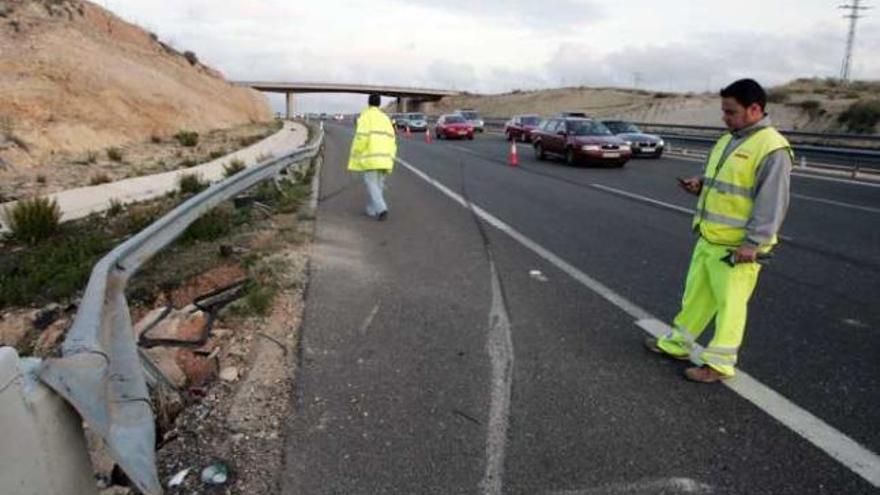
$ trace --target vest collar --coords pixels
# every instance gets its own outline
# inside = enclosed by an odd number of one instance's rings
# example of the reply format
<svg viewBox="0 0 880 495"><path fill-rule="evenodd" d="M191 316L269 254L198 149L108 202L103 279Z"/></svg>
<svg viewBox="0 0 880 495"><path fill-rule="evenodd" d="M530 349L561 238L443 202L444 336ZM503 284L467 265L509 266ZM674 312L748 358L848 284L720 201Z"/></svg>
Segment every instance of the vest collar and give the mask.
<svg viewBox="0 0 880 495"><path fill-rule="evenodd" d="M770 117L765 115L761 120L754 124L750 126L744 128L737 131L732 131L731 133L734 139L740 139L748 136L761 129L771 126L772 124Z"/></svg>

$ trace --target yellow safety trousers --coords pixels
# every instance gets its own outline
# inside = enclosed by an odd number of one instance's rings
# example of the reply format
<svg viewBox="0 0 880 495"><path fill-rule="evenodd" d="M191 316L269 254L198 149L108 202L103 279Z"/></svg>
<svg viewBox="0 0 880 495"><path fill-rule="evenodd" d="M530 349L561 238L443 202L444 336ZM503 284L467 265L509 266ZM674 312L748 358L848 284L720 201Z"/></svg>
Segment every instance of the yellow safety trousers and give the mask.
<svg viewBox="0 0 880 495"><path fill-rule="evenodd" d="M674 320L674 329L668 334L658 339L658 346L672 356L689 356L696 365L707 365L727 376L734 376L738 350L743 340L747 316L747 305L756 285L761 266L757 263L738 263L733 268L721 259L729 254L731 247L712 244L701 237L695 246L687 276L681 310ZM696 341L713 317L715 318L715 332L707 347L703 348Z"/></svg>

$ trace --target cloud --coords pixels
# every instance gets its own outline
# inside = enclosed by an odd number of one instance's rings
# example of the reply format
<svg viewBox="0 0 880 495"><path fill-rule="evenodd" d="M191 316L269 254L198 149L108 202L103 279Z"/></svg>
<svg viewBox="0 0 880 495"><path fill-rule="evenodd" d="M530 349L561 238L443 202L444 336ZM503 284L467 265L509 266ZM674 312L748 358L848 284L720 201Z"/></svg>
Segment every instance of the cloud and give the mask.
<svg viewBox="0 0 880 495"><path fill-rule="evenodd" d="M742 77L752 77L769 86L783 83L799 77L830 77L838 74L844 46L837 30L820 27L806 36L795 35L761 34L742 32L703 35L699 43L656 44L637 47L626 47L601 56L589 45L562 43L545 65L549 85L633 86L637 77L641 82L640 87L662 90L695 91L715 91L726 83ZM861 73L880 70L878 62L863 56Z"/></svg>
<svg viewBox="0 0 880 495"><path fill-rule="evenodd" d="M516 28L526 28L539 31L567 32L589 23L596 23L604 18L603 10L594 1L572 0L546 0L542 1L526 0L447 0L443 1L429 0L406 0L406 5L416 5L452 13L462 17L475 18L493 25L506 25Z"/></svg>

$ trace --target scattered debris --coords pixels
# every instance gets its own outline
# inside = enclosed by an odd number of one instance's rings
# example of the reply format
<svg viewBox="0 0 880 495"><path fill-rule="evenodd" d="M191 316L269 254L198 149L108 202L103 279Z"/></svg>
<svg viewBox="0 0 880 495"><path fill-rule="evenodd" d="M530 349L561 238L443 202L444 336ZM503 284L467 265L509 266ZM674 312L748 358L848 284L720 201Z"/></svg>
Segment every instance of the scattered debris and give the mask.
<svg viewBox="0 0 880 495"><path fill-rule="evenodd" d="M221 380L228 382L233 382L237 380L239 376L239 372L237 368L232 366L228 366L230 367L223 368L220 372L219 376Z"/></svg>
<svg viewBox="0 0 880 495"><path fill-rule="evenodd" d="M226 483L228 479L228 469L226 465L219 462L215 462L204 469L201 474L201 479L204 483L217 485Z"/></svg>
<svg viewBox="0 0 880 495"><path fill-rule="evenodd" d="M191 468L186 468L173 476L168 483L168 487L175 487L183 484L184 480L191 470Z"/></svg>
<svg viewBox="0 0 880 495"><path fill-rule="evenodd" d="M542 282L546 282L548 281L547 277L543 275L543 274L540 270L534 269L529 271L529 275L534 279L538 280Z"/></svg>

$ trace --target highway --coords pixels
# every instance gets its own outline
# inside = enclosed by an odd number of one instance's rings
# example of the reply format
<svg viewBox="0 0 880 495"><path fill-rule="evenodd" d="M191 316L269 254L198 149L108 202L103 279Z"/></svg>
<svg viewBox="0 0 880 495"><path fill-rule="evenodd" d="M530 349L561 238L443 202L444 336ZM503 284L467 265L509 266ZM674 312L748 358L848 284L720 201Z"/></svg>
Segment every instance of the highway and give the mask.
<svg viewBox="0 0 880 495"><path fill-rule="evenodd" d="M289 427L284 493L619 493L878 494L880 477L880 291L880 186L794 175L790 213L783 228L784 240L759 281L738 366L741 375L732 386L692 384L681 378L684 365L648 353L641 347L646 327L669 321L677 311L694 238L688 226L695 199L680 192L674 177L699 174L699 160L674 157L632 160L624 169L570 167L559 161L536 161L528 145L519 144L520 167L507 166L508 143L498 134L479 135L474 141L423 142L421 136L400 139L399 163L389 182L390 221L378 223L363 216L363 184L344 170L352 128L329 124L311 282L307 298L295 413Z"/></svg>

